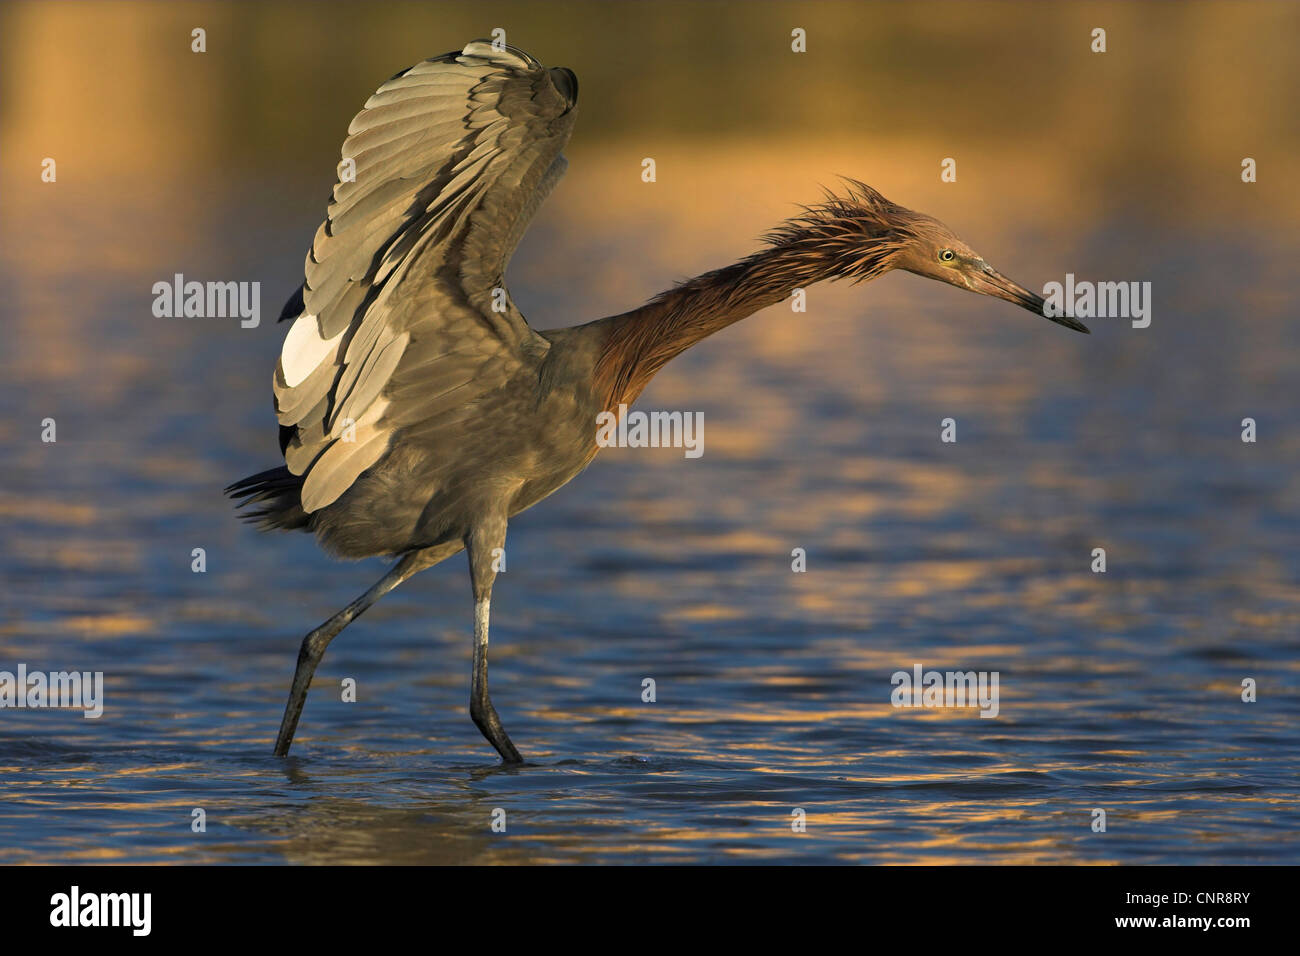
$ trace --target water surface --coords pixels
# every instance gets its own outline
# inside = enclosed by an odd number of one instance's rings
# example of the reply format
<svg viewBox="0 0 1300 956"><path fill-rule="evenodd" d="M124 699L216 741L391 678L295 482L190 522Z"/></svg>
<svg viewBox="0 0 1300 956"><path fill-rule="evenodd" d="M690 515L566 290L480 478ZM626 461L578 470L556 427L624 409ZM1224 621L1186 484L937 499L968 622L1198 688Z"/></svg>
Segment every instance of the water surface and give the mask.
<svg viewBox="0 0 1300 956"><path fill-rule="evenodd" d="M655 122L629 132L579 124L569 176L539 217L510 271L513 296L540 327L622 311L676 279L751 251L750 238L845 171L946 219L1003 271L1032 287L1064 275L1152 281L1156 306L1150 329L1100 319L1087 339L1007 306L899 274L862 287L815 287L806 314L773 307L683 356L655 380L638 407L704 412L705 451L609 449L571 485L513 523L493 603L492 696L528 765L502 770L467 716L472 605L463 555L411 580L342 634L324 658L290 759L269 756L301 635L374 582L384 562L334 563L303 535L264 536L236 522L220 487L277 461L269 382L284 327L272 324L321 213L334 146L313 154L275 122L247 125L249 142L213 133L212 116L240 115L242 70L280 70L268 49L179 74L154 29L104 93L74 82L61 101L84 113L103 95L117 130L100 144L6 101L5 136L66 157L57 186L14 174L0 252L3 310L0 668L104 671L107 709L99 721L56 710L0 710L0 847L8 861L247 863L764 862L943 863L1300 863L1297 763L1300 488L1297 465L1294 199L1281 172L1252 188L1237 182L1238 143L1163 113L1162 85L1110 74L1104 94L1073 64L1049 94L1000 84L984 92L1011 112L1036 95L1106 111L1113 95L1186 135L1168 154L1140 156L1125 180L1126 138L1081 151L1063 138L1020 149L975 128L871 127L816 138L788 135L783 117L740 110L731 139L663 119L665 90L618 85L611 52L587 52L592 115L644 107ZM262 282L264 321L154 319L150 286L174 275ZM892 708L890 675L914 667L1000 673L1000 714ZM381 69L340 73L332 112L307 90L277 88L281 111L327 111L321 141L336 142L358 97L412 57ZM25 6L4 35L38 63L62 63L53 26ZM1166 66L1217 29L1212 18L1143 34ZM175 78L188 97L156 127L132 71ZM1269 123L1275 100L1241 98L1278 154L1293 154L1294 131ZM632 20L617 23L623 56L677 58ZM744 31L723 74L763 65ZM637 174L647 152L668 159L652 196ZM936 158L961 155L961 188L939 185ZM1074 26L1069 8L1030 26L1045 36ZM824 60L809 81L855 96ZM921 36L901 8L887 8L898 36ZM431 54L455 43L420 19ZM1098 181L1126 198L1099 205L1086 199ZM715 66L701 61L693 88L708 96ZM918 104L938 109L917 63ZM251 22L228 37L285 35ZM1293 80L1292 64L1242 66ZM1263 36L1274 8L1246 8ZM939 442L942 419L957 420L957 443ZM1258 442L1240 441L1244 417L1258 421ZM44 418L57 420L57 443L39 441ZM1093 548L1106 549L1107 573L1090 572ZM358 702L340 701L342 679L357 681ZM807 551L807 572L791 572L794 548ZM1257 702L1240 700L1245 678L1258 682ZM1107 833L1091 831L1094 809L1107 811ZM205 549L206 572L191 571L193 548ZM110 24L135 36L122 6Z"/></svg>

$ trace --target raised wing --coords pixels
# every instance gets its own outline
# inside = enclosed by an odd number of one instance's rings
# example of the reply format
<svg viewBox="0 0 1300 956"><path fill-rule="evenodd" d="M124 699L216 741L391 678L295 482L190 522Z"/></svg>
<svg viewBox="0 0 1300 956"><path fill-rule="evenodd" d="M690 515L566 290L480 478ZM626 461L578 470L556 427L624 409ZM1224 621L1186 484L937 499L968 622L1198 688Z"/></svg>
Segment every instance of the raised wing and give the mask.
<svg viewBox="0 0 1300 956"><path fill-rule="evenodd" d="M522 51L476 40L462 51L423 61L383 84L351 122L333 198L306 260L301 309L286 338L273 381L286 465L303 479L302 507L308 514L332 503L384 454L396 429L417 423L436 436L439 419L456 420L509 380L536 366L550 344L530 328L504 291L504 269L529 220L567 166L560 153L573 128L577 81L568 69L546 69Z"/></svg>

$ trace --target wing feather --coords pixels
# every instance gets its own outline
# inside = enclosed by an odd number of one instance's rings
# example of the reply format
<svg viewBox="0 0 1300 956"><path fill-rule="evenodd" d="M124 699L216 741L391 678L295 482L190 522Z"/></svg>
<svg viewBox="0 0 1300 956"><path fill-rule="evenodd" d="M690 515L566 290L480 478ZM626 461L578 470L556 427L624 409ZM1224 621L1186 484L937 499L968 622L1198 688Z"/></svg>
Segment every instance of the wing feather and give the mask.
<svg viewBox="0 0 1300 956"><path fill-rule="evenodd" d="M506 295L500 312L505 267L531 217L565 169L561 152L573 128L576 88L571 73L547 69L523 52L478 40L458 52L420 62L381 85L352 120L341 153L356 173L336 184L326 219L317 230L306 259L300 311L289 330L273 382L278 420L291 432L282 443L289 471L303 477L302 506L308 514L336 502L366 470L381 460L398 428L418 426L423 440L445 440L451 425L468 419L491 393L522 376L533 376L549 344L530 328Z"/></svg>

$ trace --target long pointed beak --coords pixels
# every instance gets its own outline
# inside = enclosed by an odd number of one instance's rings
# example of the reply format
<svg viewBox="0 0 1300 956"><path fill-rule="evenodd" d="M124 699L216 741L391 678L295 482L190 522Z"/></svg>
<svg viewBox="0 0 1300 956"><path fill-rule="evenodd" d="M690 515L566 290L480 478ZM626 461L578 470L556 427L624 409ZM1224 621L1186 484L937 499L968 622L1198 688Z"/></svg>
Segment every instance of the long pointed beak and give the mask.
<svg viewBox="0 0 1300 956"><path fill-rule="evenodd" d="M984 271L972 278L971 287L973 291L996 297L1020 306L1055 323L1085 334L1090 334L1088 327L1068 316L1047 315L1044 311L1045 300L1040 296L1027 290L985 264Z"/></svg>

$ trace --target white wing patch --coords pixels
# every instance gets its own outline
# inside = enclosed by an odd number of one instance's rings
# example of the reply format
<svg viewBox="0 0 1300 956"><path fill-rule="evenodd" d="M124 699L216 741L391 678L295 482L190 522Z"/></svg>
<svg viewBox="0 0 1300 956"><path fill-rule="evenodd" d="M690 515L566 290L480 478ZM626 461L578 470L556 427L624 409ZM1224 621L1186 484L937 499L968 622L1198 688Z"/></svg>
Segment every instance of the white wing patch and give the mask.
<svg viewBox="0 0 1300 956"><path fill-rule="evenodd" d="M321 336L317 316L304 312L294 322L284 342L280 360L281 371L286 385L292 388L300 384L325 361L334 357L343 334L342 330L332 338L326 339Z"/></svg>

